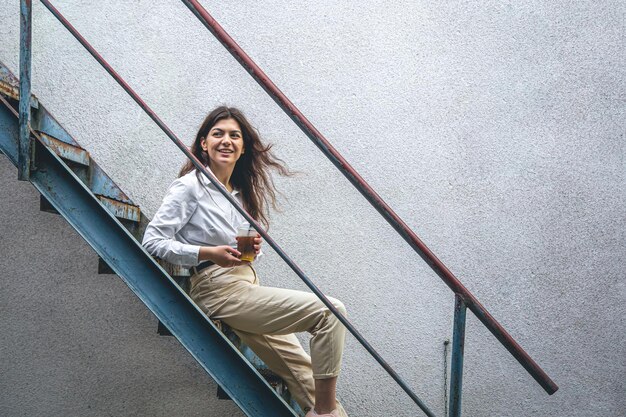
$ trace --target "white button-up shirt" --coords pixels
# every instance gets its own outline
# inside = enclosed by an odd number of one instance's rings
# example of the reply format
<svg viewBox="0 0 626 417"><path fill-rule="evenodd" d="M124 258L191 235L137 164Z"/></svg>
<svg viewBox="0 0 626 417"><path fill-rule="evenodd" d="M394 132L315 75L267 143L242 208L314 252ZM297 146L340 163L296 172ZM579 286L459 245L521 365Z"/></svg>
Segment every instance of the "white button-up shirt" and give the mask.
<svg viewBox="0 0 626 417"><path fill-rule="evenodd" d="M237 228L247 221L204 175L194 170L175 180L169 188L161 206L147 227L143 239L142 244L149 253L173 264L189 267L197 265L200 246L211 246L228 245L233 247L237 246L236 238ZM232 194L241 204L241 196L237 190L233 190Z"/></svg>

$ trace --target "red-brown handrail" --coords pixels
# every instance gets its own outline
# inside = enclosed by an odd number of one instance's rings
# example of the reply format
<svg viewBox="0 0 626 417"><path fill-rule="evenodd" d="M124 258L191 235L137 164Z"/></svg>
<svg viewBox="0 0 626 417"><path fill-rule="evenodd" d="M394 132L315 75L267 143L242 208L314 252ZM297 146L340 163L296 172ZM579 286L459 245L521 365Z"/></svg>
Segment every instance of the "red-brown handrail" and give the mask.
<svg viewBox="0 0 626 417"><path fill-rule="evenodd" d="M313 142L387 221L439 276L454 293L459 295L467 306L541 386L550 395L557 391L558 387L552 380L477 299L432 252L406 224L384 201L359 174L271 80L262 70L217 22L197 0L182 0L187 6L220 42Z"/></svg>

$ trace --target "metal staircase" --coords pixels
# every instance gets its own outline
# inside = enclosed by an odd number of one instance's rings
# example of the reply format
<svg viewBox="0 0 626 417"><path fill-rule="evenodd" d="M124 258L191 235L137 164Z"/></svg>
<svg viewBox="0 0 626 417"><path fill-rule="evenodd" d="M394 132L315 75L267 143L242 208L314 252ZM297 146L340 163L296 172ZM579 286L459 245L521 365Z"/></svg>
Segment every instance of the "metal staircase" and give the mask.
<svg viewBox="0 0 626 417"><path fill-rule="evenodd" d="M147 222L140 210L98 166L30 93L31 1L21 0L20 84L7 68L0 64L0 149L18 168L18 179L30 181L42 195L41 209L60 213L95 250L101 258L100 271L116 273L217 382L223 390L248 416L293 416L302 412L293 410L262 377L252 364L260 365L248 349L237 350L224 334L198 309L171 275L146 253L138 241ZM182 0L190 10L217 38L303 131L447 285L455 294L450 393L450 417L461 416L462 371L466 309L470 310L543 388L550 395L559 388L503 327L332 146L196 0ZM40 0L48 9L131 96L191 161L201 173L213 181L218 189L245 218L254 226L264 239L318 297L428 417L435 415L353 326L329 301L296 264L223 187L163 122L114 70L52 5L49 0ZM181 275L171 269L172 276Z"/></svg>
<svg viewBox="0 0 626 417"><path fill-rule="evenodd" d="M33 95L31 99L31 136L34 140L34 151L30 169L30 181L41 194L40 210L61 214L99 254L98 273L117 273L160 321L161 333L171 332L218 383L220 397L233 399L248 416L294 416L303 413L295 403L288 406L289 395L258 357L231 333L220 331L188 297L179 284L188 273L184 269L156 263L139 243L149 220L133 202L63 128ZM18 167L18 142L19 132L17 107L19 98L18 80L0 61L0 149L14 165ZM284 399L277 394L284 394Z"/></svg>

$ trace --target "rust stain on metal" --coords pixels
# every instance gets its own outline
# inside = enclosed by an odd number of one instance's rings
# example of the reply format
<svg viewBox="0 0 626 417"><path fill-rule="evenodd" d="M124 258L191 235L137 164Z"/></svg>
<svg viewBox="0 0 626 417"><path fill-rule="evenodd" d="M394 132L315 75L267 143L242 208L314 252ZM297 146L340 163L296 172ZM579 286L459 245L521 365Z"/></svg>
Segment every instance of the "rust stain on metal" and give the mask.
<svg viewBox="0 0 626 417"><path fill-rule="evenodd" d="M138 206L132 205L125 203L112 199L99 195L96 196L100 201L102 205L114 215L118 218L124 219L136 222L140 222L140 209Z"/></svg>
<svg viewBox="0 0 626 417"><path fill-rule="evenodd" d="M64 159L86 166L89 166L90 160L89 153L84 149L74 146L41 132L39 132L42 141L59 156Z"/></svg>
<svg viewBox="0 0 626 417"><path fill-rule="evenodd" d="M0 80L0 94L4 95L15 100L19 100L19 88L3 80ZM31 95L31 100L30 105L34 108L39 108L38 100L35 96Z"/></svg>
<svg viewBox="0 0 626 417"><path fill-rule="evenodd" d="M19 90L18 88L3 81L0 81L0 92L4 95L14 99L17 100L19 99Z"/></svg>

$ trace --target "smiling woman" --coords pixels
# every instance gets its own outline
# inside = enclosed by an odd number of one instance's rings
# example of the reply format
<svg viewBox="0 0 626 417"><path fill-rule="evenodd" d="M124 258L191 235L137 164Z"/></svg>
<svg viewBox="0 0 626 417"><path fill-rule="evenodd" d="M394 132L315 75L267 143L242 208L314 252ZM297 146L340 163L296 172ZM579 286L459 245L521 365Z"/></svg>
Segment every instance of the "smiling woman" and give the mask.
<svg viewBox="0 0 626 417"><path fill-rule="evenodd" d="M335 396L337 378L339 374L346 329L321 301L314 294L286 289L261 287L253 263L241 261L236 240L237 229L247 224L244 218L205 176L188 160L169 189L161 206L146 229L143 244L150 253L175 264L189 267L192 273L190 281L190 296L210 318L224 322L278 375L284 379L292 395L309 417L320 415L330 417L347 416ZM290 173L271 151L271 145L264 145L255 130L239 110L221 106L209 114L202 124L191 147L191 152L214 174L217 179L243 206L252 217L268 226L268 205L275 205L275 189L268 172L272 168L285 176ZM311 357L306 353L293 333L305 331L313 334L310 343ZM346 315L345 306L338 300L327 297L342 314ZM260 254L261 239L258 234L254 241L255 253Z"/></svg>
<svg viewBox="0 0 626 417"><path fill-rule="evenodd" d="M275 188L267 170L274 169L282 175L290 175L280 160L271 153L272 144L264 145L256 131L241 112L237 108L218 107L207 116L203 122L190 149L193 154L209 168L229 191L238 190L245 196L242 202L247 212L266 226L269 225L267 209L269 205L275 206ZM187 160L179 174L179 178L196 170L192 162ZM227 157L222 156L226 153L218 150L233 150L232 156ZM237 152L239 144L241 150ZM230 170L231 174L227 175Z"/></svg>
<svg viewBox="0 0 626 417"><path fill-rule="evenodd" d="M229 173L232 172L237 161L244 152L244 147L242 135L239 124L235 119L224 119L217 122L211 129L206 137L201 140L200 144L204 153L207 153L209 161L209 167L219 180L224 184L228 191L232 192L232 186L230 183Z"/></svg>

